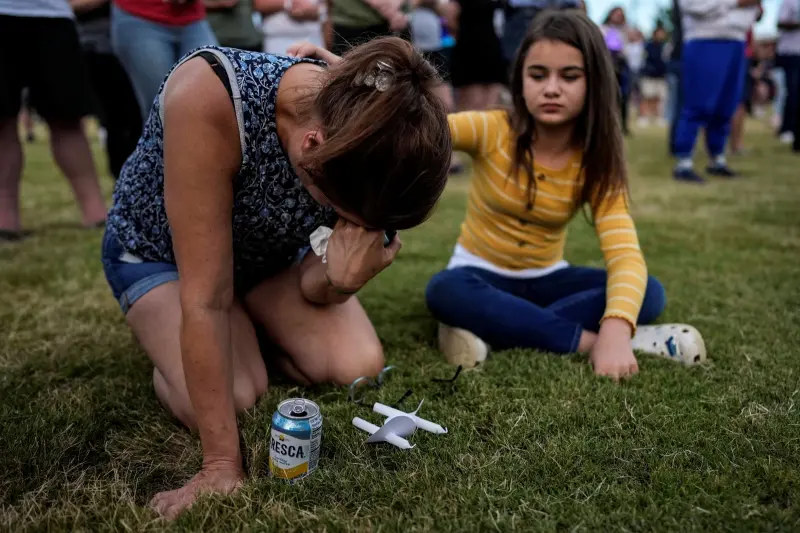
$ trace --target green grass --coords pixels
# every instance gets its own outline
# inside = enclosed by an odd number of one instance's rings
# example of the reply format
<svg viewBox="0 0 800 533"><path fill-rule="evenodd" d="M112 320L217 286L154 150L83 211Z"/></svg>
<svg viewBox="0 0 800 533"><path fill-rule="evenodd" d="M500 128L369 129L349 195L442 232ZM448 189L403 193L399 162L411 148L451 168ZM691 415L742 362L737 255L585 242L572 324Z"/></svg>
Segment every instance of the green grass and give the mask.
<svg viewBox="0 0 800 533"><path fill-rule="evenodd" d="M431 383L431 378L453 375L434 347L435 324L424 307L423 290L428 278L446 263L463 214L466 178L454 179L436 216L424 227L404 235L405 246L396 264L364 291L362 300L384 342L388 361L401 369L370 400L392 402L413 388L407 407L425 397L422 414L451 428L448 435L415 434L413 452L370 446L350 422L354 416L378 420L368 409L348 403L343 388L321 387L304 390L277 380L254 409L240 417L252 474L238 496L204 499L172 525L156 519L145 505L155 492L179 486L197 470L201 460L199 441L164 414L152 392L150 364L130 334L104 280L99 259L100 230L79 230L77 209L43 142L28 148L23 193L25 225L37 233L23 244L0 246L0 530L25 531L57 530L350 531L702 531L797 531L800 526L800 272L800 159L777 145L763 126L751 124L752 154L733 162L747 177L702 188L672 182L662 132L639 132L629 143L635 216L650 271L665 283L670 301L663 320L694 323L706 337L710 363L689 369L661 359L640 358L642 374L621 386L593 376L583 357L563 358L525 351L498 353L479 370L463 373L454 386ZM278 400L302 394L320 403L326 420L320 469L304 483L290 487L265 475L270 417ZM576 263L602 265L593 230L578 216L571 229L567 258Z"/></svg>

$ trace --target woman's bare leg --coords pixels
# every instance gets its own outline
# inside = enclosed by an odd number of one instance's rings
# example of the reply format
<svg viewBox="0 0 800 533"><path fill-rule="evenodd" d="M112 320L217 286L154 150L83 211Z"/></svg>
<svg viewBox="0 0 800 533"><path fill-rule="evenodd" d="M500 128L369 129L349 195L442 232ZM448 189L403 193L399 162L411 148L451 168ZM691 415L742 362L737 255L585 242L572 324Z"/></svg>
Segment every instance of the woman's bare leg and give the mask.
<svg viewBox="0 0 800 533"><path fill-rule="evenodd" d="M175 281L160 286L147 293L132 306L127 315L128 324L154 364L153 381L156 394L164 407L189 428L196 428L195 417L186 386L180 346L181 310L179 298L179 282ZM252 323L241 305L236 302L231 315L231 337L233 344L234 399L237 410L249 409L267 389L267 374Z"/></svg>
<svg viewBox="0 0 800 533"><path fill-rule="evenodd" d="M370 321L357 299L353 297L343 304L322 306L309 303L302 295L300 289L300 268L297 266L261 283L245 297L245 305L251 316L264 326L268 337L286 353L276 355L278 363L288 376L303 384L332 382L341 385L351 384L357 377L378 375L384 366L384 360L382 346Z"/></svg>

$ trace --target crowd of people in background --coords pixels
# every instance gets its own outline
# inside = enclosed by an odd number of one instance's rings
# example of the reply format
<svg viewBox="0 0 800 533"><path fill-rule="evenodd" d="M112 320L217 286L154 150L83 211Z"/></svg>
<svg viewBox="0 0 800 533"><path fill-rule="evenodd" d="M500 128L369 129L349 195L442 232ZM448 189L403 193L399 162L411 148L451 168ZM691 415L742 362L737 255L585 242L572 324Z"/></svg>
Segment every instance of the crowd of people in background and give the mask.
<svg viewBox="0 0 800 533"><path fill-rule="evenodd" d="M19 188L23 159L18 129L21 123L26 140L35 141L35 118L42 118L49 127L53 156L73 188L87 227L103 224L105 208L84 125L86 116L96 116L108 158L109 172L115 178L138 141L155 96L167 73L185 53L201 46L216 45L281 55L297 41L307 41L341 54L354 45L382 35L398 35L412 41L438 69L444 82L438 92L449 111L487 109L507 102L508 70L524 33L537 13L547 8L587 10L581 0L345 0L0 0L0 44L4 49L0 75L0 240L18 240L25 236L19 217ZM746 153L742 135L746 116L769 117L779 140L800 152L800 137L797 133L800 95L800 1L781 0L777 41L756 41L752 29L763 11L759 0L739 0L732 11L725 3L702 0L672 0L672 21L660 21L648 36L629 22L622 6L613 7L600 25L618 72L619 109L625 134L630 133L630 114L635 113L637 127L668 126L670 153L677 159L673 177L681 181L704 182L691 166L698 130L704 130L712 175L734 177L725 155ZM27 43L27 57L10 52L21 42ZM455 154L452 171L462 168Z"/></svg>

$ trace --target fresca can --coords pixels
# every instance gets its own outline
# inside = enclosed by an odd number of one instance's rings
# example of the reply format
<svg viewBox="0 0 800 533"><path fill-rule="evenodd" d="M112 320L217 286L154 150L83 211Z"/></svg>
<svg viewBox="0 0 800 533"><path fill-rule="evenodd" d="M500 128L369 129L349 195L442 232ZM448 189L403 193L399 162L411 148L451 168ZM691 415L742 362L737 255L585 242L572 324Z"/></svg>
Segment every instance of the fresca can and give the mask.
<svg viewBox="0 0 800 533"><path fill-rule="evenodd" d="M319 406L310 400L299 398L293 398L281 402L272 418L269 467L272 476L286 480L293 483L310 475L317 467L319 459L322 431L322 417Z"/></svg>

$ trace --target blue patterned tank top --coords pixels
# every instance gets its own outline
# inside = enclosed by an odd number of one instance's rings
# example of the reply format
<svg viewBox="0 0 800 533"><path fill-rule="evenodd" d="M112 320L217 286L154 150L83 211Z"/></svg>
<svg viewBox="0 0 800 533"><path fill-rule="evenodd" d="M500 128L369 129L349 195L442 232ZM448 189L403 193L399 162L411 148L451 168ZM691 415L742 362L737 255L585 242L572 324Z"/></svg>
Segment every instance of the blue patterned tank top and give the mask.
<svg viewBox="0 0 800 533"><path fill-rule="evenodd" d="M335 211L319 205L306 190L295 173L281 144L276 127L276 104L279 82L288 68L304 59L277 56L218 47L205 47L186 55L178 65L204 51L211 52L225 68L230 82L238 126L242 155L241 167L233 182L234 202L232 216L234 266L237 283L251 284L287 268L301 250L308 245L310 234L321 225L332 227L336 219ZM135 151L126 162L117 181L107 223L127 252L147 261L175 263L170 230L164 203L163 119L163 83Z"/></svg>

